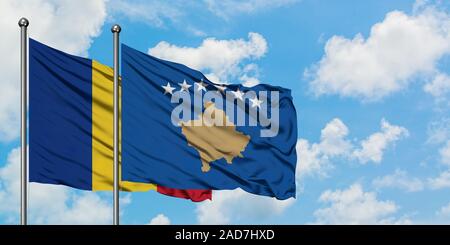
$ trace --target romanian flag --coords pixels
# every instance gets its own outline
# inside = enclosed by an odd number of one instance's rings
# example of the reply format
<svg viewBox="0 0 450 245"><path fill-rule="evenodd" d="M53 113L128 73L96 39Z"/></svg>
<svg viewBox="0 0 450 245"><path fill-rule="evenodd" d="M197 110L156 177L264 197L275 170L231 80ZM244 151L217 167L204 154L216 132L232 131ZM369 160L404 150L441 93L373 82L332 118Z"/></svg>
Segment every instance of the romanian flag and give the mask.
<svg viewBox="0 0 450 245"><path fill-rule="evenodd" d="M96 61L67 54L30 39L29 44L30 109L29 114L29 181L33 182L64 185L83 190L100 191L111 191L113 184L113 70L109 67L101 64ZM155 184L121 181L120 186L122 191L144 191L155 190L162 194L199 201L211 199L211 190L182 190L163 187Z"/></svg>

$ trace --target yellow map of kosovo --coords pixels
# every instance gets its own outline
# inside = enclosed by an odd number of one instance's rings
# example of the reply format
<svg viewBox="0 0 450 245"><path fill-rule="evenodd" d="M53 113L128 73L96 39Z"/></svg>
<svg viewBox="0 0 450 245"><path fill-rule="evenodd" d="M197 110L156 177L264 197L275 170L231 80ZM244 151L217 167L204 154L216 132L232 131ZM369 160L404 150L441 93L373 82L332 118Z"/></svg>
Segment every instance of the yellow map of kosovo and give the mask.
<svg viewBox="0 0 450 245"><path fill-rule="evenodd" d="M200 116L201 119L189 121L181 124L182 130L182 134L187 138L188 145L196 149L199 153L202 165L201 170L207 173L210 169L210 163L219 159L224 158L228 164L232 164L233 158L238 156L242 158L243 156L241 152L243 152L248 144L250 137L236 130L235 125L231 122L229 120L224 111L216 108L214 103L210 102L205 104L205 110Z"/></svg>

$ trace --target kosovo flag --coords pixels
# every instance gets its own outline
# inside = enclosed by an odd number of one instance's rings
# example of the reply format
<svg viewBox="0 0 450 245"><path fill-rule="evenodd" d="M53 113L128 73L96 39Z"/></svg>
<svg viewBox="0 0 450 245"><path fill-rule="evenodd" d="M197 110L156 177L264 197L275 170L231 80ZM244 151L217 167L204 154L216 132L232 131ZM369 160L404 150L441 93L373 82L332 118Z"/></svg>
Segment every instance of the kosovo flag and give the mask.
<svg viewBox="0 0 450 245"><path fill-rule="evenodd" d="M122 96L123 110L122 120L123 150L122 180L151 183L183 189L212 189L219 190L240 188L251 193L285 199L296 196L295 182L297 127L296 112L293 104L290 90L284 88L261 84L250 88L237 84L216 84L210 81L201 73L183 65L159 59L133 49L122 44L122 62L123 92Z"/></svg>
<svg viewBox="0 0 450 245"><path fill-rule="evenodd" d="M29 46L30 66L29 70L30 80L29 145L29 180L33 182L64 185L84 190L101 191L111 191L113 184L113 69L92 60L67 54L30 39ZM211 190L181 190L163 187L152 183L140 183L125 181L121 181L120 186L122 191L142 191L155 190L164 194L199 201L211 199Z"/></svg>

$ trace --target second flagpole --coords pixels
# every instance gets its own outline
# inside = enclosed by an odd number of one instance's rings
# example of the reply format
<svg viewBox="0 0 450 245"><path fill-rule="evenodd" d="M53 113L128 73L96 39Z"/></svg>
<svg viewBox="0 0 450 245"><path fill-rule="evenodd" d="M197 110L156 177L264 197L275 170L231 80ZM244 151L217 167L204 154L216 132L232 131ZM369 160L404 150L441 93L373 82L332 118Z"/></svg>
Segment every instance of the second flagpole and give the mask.
<svg viewBox="0 0 450 245"><path fill-rule="evenodd" d="M21 201L20 210L20 225L27 225L27 201L28 188L27 190L28 182L27 149L27 93L28 79L27 75L28 51L27 42L28 44L27 35L27 28L30 22L25 18L21 18L18 23L21 30L21 70L20 74L21 80L21 176L20 182L21 180L20 203Z"/></svg>
<svg viewBox="0 0 450 245"><path fill-rule="evenodd" d="M113 144L114 148L113 161L113 199L113 225L120 225L119 218L119 180L120 182L119 175L119 34L121 30L120 26L116 24L110 29L113 34L114 63L113 65L114 73L114 87L113 91L114 95L113 102L114 111L113 128L113 138L114 142Z"/></svg>

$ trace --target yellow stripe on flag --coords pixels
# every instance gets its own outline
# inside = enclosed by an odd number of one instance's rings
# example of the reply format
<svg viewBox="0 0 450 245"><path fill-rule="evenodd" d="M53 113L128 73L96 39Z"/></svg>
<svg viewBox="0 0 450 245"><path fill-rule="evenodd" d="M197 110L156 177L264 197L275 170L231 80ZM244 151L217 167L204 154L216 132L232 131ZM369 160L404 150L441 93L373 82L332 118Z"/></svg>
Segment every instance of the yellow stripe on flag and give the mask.
<svg viewBox="0 0 450 245"><path fill-rule="evenodd" d="M113 69L98 62L93 60L92 63L92 191L111 191L113 188ZM156 190L157 186L154 184L129 182L127 181L120 181L120 189L124 191L141 191ZM121 160L119 155L119 170L121 169L120 164ZM121 149L120 143L118 148ZM119 112L120 110L120 102L119 104ZM119 128L121 126L119 121Z"/></svg>

